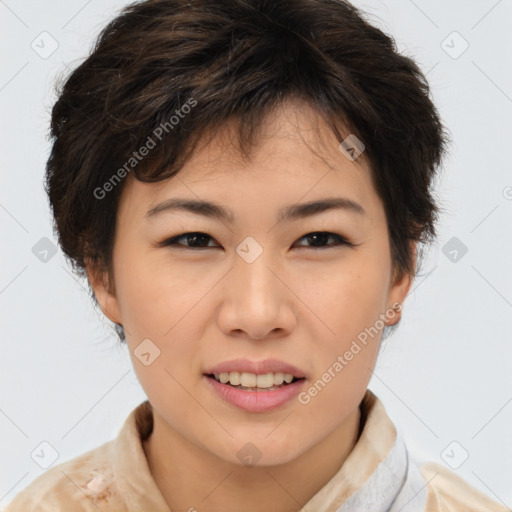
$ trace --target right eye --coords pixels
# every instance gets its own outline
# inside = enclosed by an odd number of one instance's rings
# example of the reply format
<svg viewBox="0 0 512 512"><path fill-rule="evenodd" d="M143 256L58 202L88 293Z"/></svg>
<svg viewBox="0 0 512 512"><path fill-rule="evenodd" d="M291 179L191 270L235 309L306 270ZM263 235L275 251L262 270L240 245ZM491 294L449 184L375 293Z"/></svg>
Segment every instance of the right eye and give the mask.
<svg viewBox="0 0 512 512"><path fill-rule="evenodd" d="M219 247L217 246L207 246L208 240L214 240L211 236L205 233L199 232L191 232L187 233L184 233L164 240L158 244L161 247L172 246L176 246L185 248L198 249L213 247ZM188 245L180 243L178 242L183 239L187 240Z"/></svg>

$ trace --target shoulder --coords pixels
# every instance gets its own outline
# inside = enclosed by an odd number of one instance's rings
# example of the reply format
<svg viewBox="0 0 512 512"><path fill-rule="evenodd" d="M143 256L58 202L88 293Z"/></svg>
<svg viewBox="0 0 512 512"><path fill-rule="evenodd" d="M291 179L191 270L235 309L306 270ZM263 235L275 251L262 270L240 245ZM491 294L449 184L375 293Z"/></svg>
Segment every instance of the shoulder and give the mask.
<svg viewBox="0 0 512 512"><path fill-rule="evenodd" d="M504 505L492 499L472 486L458 475L440 464L433 462L428 462L418 465L421 475L427 484L428 494L425 512L456 512L463 510L466 512L505 512L511 510Z"/></svg>
<svg viewBox="0 0 512 512"><path fill-rule="evenodd" d="M125 509L115 485L113 462L113 440L94 449L84 453L68 461L55 465L33 480L28 486L18 493L3 512L15 512L48 511L85 512L101 510L105 512L112 510L121 511Z"/></svg>

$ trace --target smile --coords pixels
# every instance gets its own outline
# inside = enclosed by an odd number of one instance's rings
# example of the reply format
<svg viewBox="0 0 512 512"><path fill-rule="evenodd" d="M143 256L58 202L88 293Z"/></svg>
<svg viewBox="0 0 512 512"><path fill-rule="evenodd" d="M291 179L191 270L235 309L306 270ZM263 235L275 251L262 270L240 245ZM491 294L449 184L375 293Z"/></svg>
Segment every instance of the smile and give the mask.
<svg viewBox="0 0 512 512"><path fill-rule="evenodd" d="M257 374L246 372L235 372L225 372L210 375L218 382L229 385L238 389L253 391L270 390L278 389L291 383L299 379L288 373L276 372L275 373L271 372L257 375Z"/></svg>
<svg viewBox="0 0 512 512"><path fill-rule="evenodd" d="M289 374L272 373L259 375L246 373L230 372L229 373L204 375L208 385L212 388L216 395L229 404L246 411L256 413L269 412L280 408L289 402L299 394L305 383L306 378L296 378ZM257 382L260 378L265 380L259 382L268 387L260 387ZM221 382L221 375L226 382ZM252 384L244 387L243 383ZM240 384L233 384L237 382L237 377ZM274 382L281 382L275 386ZM233 381L230 380L233 373ZM291 382L286 382L285 375L286 379Z"/></svg>

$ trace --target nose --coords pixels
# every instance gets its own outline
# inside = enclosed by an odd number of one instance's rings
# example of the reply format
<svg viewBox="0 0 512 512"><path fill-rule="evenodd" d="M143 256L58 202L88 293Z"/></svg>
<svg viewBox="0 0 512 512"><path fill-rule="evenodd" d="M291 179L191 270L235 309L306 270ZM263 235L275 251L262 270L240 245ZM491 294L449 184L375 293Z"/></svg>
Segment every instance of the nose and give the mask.
<svg viewBox="0 0 512 512"><path fill-rule="evenodd" d="M218 317L219 327L228 336L236 335L256 340L285 336L293 330L296 322L293 300L294 295L286 285L286 277L276 258L269 249L262 251L256 259L245 258L243 252L235 257L234 265L224 281L222 291L222 302Z"/></svg>

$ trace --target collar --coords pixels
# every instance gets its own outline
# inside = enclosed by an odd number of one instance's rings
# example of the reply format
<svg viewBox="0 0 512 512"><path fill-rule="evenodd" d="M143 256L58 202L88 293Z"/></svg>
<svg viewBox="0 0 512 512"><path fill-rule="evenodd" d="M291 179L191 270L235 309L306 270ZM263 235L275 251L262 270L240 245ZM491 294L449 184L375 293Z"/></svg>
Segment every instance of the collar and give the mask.
<svg viewBox="0 0 512 512"><path fill-rule="evenodd" d="M135 512L146 512L150 511L167 512L171 511L152 476L142 443L151 434L153 427L153 416L151 403L147 400L131 411L124 423L115 441L114 452L114 471L118 484L119 491L127 506L127 510Z"/></svg>
<svg viewBox="0 0 512 512"><path fill-rule="evenodd" d="M357 442L338 472L331 479L303 508L302 512L359 512L364 509L374 512L423 512L426 506L427 496L426 484L416 464L411 459L402 437L388 416L382 403L372 391L367 389L360 405L362 430Z"/></svg>
<svg viewBox="0 0 512 512"><path fill-rule="evenodd" d="M427 495L426 485L416 464L411 460L402 437L389 418L382 403L368 388L360 404L362 429L358 441L337 473L302 508L302 512L356 512L362 510L371 510L375 512L424 512ZM153 419L151 404L146 400L131 411L114 442L114 470L120 493L130 511L145 512L152 510L163 512L171 512L153 478L141 443L152 433Z"/></svg>

